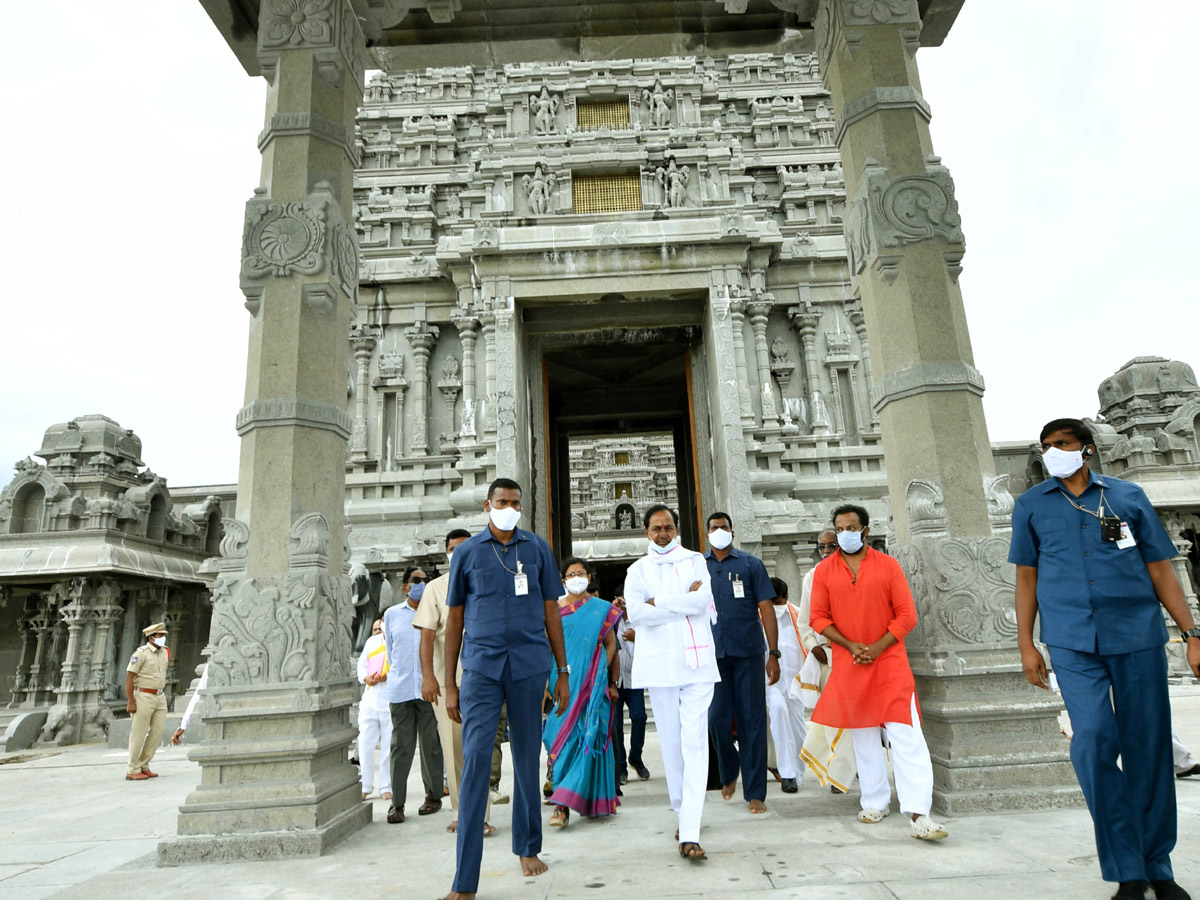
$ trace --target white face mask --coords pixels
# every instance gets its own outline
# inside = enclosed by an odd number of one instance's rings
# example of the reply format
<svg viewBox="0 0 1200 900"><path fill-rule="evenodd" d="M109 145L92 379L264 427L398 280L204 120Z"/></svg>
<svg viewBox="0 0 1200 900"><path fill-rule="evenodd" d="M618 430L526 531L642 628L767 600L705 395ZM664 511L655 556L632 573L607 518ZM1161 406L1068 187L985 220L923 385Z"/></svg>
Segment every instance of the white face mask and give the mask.
<svg viewBox="0 0 1200 900"><path fill-rule="evenodd" d="M510 506L502 508L491 508L489 514L490 519L493 525L500 531L505 532L512 531L517 525L520 519L521 514L519 510Z"/></svg>
<svg viewBox="0 0 1200 900"><path fill-rule="evenodd" d="M1083 464L1082 451L1065 451L1052 446L1043 453L1042 459L1049 475L1056 478L1067 478L1081 469Z"/></svg>
<svg viewBox="0 0 1200 900"><path fill-rule="evenodd" d="M580 595L586 591L589 581L587 577L583 576L573 576L565 579L565 587L571 594Z"/></svg>
<svg viewBox="0 0 1200 900"><path fill-rule="evenodd" d="M843 551L849 554L853 554L859 552L863 546L863 532L843 531L837 534L838 544Z"/></svg>
<svg viewBox="0 0 1200 900"><path fill-rule="evenodd" d="M453 551L449 551L446 555L447 564L448 568L452 563Z"/></svg>
<svg viewBox="0 0 1200 900"><path fill-rule="evenodd" d="M679 545L679 538L675 537L666 547L661 547L653 541L648 541L648 546L651 552L661 555L669 552Z"/></svg>
<svg viewBox="0 0 1200 900"><path fill-rule="evenodd" d="M160 648L165 648L167 643L165 637L161 638L151 638L151 643Z"/></svg>
<svg viewBox="0 0 1200 900"><path fill-rule="evenodd" d="M707 539L711 547L717 550L723 550L727 548L732 544L733 538L732 532L724 529L718 529L707 534Z"/></svg>

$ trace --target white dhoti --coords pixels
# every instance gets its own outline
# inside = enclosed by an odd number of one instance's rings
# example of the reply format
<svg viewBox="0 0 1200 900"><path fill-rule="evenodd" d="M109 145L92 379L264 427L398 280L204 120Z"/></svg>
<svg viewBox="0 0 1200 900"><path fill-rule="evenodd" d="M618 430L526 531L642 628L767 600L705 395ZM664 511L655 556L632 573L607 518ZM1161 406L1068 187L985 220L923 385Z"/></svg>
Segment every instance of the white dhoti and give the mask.
<svg viewBox="0 0 1200 900"><path fill-rule="evenodd" d="M775 748L775 762L780 778L801 780L805 770L805 764L799 755L805 741L806 733L803 702L789 696L785 690L779 690L778 685L783 683L782 677L776 686L769 686L766 693L771 738Z"/></svg>
<svg viewBox="0 0 1200 900"><path fill-rule="evenodd" d="M362 793L369 794L374 790L376 767L376 747L380 746L378 774L379 778L379 790L381 794L391 791L391 776L390 753L392 726L389 705L385 702L382 710L375 708L377 704L361 702L359 712L358 758L360 766Z"/></svg>
<svg viewBox="0 0 1200 900"><path fill-rule="evenodd" d="M648 687L647 691L651 701L661 752L671 806L678 817L679 843L699 842L702 813L707 785L709 760L708 735L708 711L714 691L713 683L698 683L672 687Z"/></svg>
<svg viewBox="0 0 1200 900"><path fill-rule="evenodd" d="M933 771L928 749L921 728L914 695L910 705L910 723L888 722L883 726L891 746L893 770L901 812L908 814L928 815L932 805ZM888 809L891 797L885 756L879 727L847 729L852 736L861 792L861 805L863 809Z"/></svg>

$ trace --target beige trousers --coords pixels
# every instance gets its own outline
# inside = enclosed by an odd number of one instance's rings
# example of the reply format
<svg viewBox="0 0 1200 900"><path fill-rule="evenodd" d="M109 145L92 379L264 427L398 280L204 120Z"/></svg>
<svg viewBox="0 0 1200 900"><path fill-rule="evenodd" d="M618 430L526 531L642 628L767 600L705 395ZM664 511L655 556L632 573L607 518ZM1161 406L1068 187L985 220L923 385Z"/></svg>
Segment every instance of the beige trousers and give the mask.
<svg viewBox="0 0 1200 900"><path fill-rule="evenodd" d="M135 774L148 766L162 741L167 703L165 694L150 694L134 689L136 712L132 715L129 749L128 774Z"/></svg>
<svg viewBox="0 0 1200 900"><path fill-rule="evenodd" d="M463 766L462 727L460 723L453 722L446 711L443 698L439 698L433 706L439 738L443 751L443 757L452 808L457 812L459 805L459 783ZM485 822L490 823L491 804L490 791L485 813Z"/></svg>

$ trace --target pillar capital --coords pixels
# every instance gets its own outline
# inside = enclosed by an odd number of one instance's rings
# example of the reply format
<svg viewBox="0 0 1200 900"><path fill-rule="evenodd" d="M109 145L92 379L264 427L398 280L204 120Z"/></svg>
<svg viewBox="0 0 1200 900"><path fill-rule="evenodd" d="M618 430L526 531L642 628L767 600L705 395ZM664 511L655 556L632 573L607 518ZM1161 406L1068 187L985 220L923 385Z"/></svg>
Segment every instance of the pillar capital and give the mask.
<svg viewBox="0 0 1200 900"><path fill-rule="evenodd" d="M307 51L313 54L318 71L326 80L336 85L347 72L361 85L364 77L363 56L365 52L365 39L350 0L271 0L260 5L256 56L266 78L275 83L280 57L288 52Z"/></svg>
<svg viewBox="0 0 1200 900"><path fill-rule="evenodd" d="M855 59L861 50L868 29L884 26L897 29L909 53L914 54L919 45L921 21L917 0L820 0L813 20L817 52L822 72L828 85L828 69L835 54L845 52Z"/></svg>

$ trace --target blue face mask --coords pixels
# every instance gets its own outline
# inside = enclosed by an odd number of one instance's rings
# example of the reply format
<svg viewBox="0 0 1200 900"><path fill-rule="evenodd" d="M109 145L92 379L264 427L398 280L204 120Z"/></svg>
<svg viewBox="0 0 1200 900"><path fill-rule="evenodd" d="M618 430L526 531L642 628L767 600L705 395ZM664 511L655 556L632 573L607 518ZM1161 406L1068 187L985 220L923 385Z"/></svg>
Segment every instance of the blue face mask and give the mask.
<svg viewBox="0 0 1200 900"><path fill-rule="evenodd" d="M860 551L863 546L863 537L862 532L848 531L849 530L837 533L837 540L840 547L843 551L849 554L854 554Z"/></svg>
<svg viewBox="0 0 1200 900"><path fill-rule="evenodd" d="M408 592L410 598L415 602L419 602L424 592L426 585L423 581L410 585Z"/></svg>

